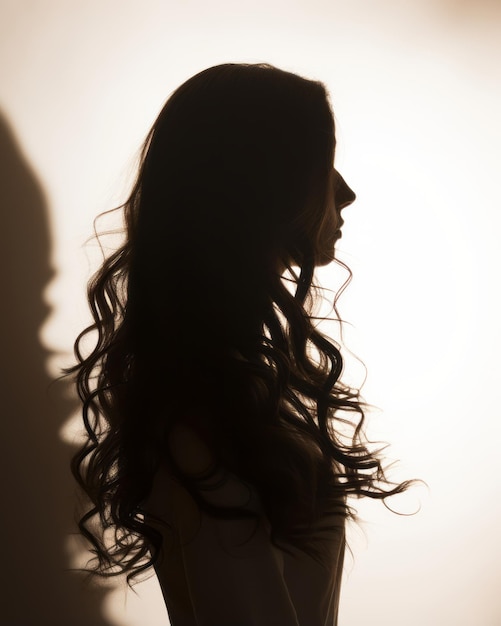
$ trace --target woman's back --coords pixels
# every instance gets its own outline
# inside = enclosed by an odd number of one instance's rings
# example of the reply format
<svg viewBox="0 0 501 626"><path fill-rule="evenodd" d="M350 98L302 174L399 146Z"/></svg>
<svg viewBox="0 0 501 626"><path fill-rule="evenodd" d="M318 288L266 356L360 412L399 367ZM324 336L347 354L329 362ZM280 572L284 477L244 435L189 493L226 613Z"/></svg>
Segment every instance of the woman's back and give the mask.
<svg viewBox="0 0 501 626"><path fill-rule="evenodd" d="M172 626L272 626L332 626L336 624L344 551L344 519L338 515L325 516L309 531L323 554L328 566L323 566L305 553L291 545L286 546L292 555L273 545L270 539L270 525L257 490L239 480L234 474L222 472L210 481L213 489L204 490L204 498L214 505L240 506L259 515L256 533L254 519L216 519L199 510L191 495L170 472L166 464L162 464L155 477L153 488L145 507L148 522L162 534L162 552L155 569L164 597ZM207 449L194 432L183 426L173 439L174 456L184 469L194 474L208 467ZM320 526L330 526L330 530L319 530Z"/></svg>

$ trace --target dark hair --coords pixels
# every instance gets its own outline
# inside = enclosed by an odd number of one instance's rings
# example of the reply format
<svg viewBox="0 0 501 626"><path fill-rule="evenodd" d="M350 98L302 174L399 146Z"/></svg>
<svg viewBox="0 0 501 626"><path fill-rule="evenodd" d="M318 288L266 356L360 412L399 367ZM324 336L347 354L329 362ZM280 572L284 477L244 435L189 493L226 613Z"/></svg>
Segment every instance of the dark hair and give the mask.
<svg viewBox="0 0 501 626"><path fill-rule="evenodd" d="M407 489L408 482L393 486L386 479L378 451L370 452L363 434L364 408L359 391L340 382L343 365L339 345L316 329L312 312L318 290L313 282L319 226L323 218L334 158L335 128L325 85L265 64L223 64L196 74L172 93L144 142L137 181L123 207L126 226L125 244L107 258L88 284L88 298L94 321L75 341L76 365L63 371L75 375L88 439L72 460L72 472L92 504L79 523L80 530L90 541L97 560L94 572L107 577L127 572L127 581L156 562L161 544L160 534L147 523L143 506L162 458L203 509L212 516L246 516L241 510L215 507L202 498L194 477L181 472L165 443L175 424L188 422L212 451L219 465L257 487L271 524L273 544L286 541L314 553L308 537L298 530L319 518L329 502L337 502L344 517L356 517L345 496L384 498ZM97 332L96 343L88 356L82 355L82 340ZM104 534L114 530L113 545L106 545ZM283 275L284 267L290 274L289 284Z"/></svg>

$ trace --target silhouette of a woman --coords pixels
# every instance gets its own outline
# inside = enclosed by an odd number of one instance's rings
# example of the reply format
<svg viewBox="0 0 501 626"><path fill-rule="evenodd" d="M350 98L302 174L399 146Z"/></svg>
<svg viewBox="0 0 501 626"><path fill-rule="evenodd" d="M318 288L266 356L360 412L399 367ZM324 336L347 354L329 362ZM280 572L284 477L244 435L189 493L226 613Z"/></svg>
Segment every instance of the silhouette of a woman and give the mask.
<svg viewBox="0 0 501 626"><path fill-rule="evenodd" d="M355 516L346 496L381 498L406 490L408 482L393 486L386 479L378 451L370 451L363 433L364 407L359 392L340 382L343 361L337 344L314 327L314 268L332 262L342 223L341 213L356 197L334 167L335 125L325 85L265 64L223 64L198 73L172 93L146 139L134 188L123 208L126 226L125 244L106 260L89 284L89 300L95 323L81 333L75 344L79 364L66 371L76 375L88 440L73 460L72 471L91 503L79 524L96 557L93 572L106 577L127 573L127 581L154 565L173 626L316 626L336 624L345 541L344 523ZM91 354L82 355L82 342L98 331Z"/></svg>

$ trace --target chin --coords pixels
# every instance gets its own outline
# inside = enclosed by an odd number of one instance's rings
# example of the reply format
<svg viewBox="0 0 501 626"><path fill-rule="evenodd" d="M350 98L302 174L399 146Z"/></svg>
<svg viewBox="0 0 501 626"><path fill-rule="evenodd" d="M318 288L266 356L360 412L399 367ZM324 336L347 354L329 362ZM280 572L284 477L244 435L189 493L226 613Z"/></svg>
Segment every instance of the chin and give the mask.
<svg viewBox="0 0 501 626"><path fill-rule="evenodd" d="M316 264L315 262L316 267L322 267L327 265L334 261L335 257L334 255L334 251L331 252L333 253L327 254L322 254L318 259L317 257Z"/></svg>
<svg viewBox="0 0 501 626"><path fill-rule="evenodd" d="M335 241L337 240L337 236L336 239L332 242L330 246L324 248L322 252L317 255L316 263L315 264L320 267L325 266L329 264L335 260Z"/></svg>

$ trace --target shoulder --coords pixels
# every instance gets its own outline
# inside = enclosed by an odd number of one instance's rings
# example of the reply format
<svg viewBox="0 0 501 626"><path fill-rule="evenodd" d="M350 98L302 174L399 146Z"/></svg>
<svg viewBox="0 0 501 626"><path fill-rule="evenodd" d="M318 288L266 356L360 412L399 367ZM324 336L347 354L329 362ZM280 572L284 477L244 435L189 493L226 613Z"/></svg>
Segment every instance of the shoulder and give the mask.
<svg viewBox="0 0 501 626"><path fill-rule="evenodd" d="M144 504L147 514L168 523L177 525L181 518L196 518L197 508L195 502L189 492L172 472L170 462L164 457L153 478L150 492ZM180 423L174 425L168 437L168 453L181 472L194 479L205 474L214 464L215 457L201 438L191 426ZM153 526L153 518L148 521Z"/></svg>
<svg viewBox="0 0 501 626"><path fill-rule="evenodd" d="M192 427L183 423L178 423L172 429L168 439L169 445L169 452L181 471L184 473L195 477L204 474L210 467L215 465L215 457L207 445Z"/></svg>
<svg viewBox="0 0 501 626"><path fill-rule="evenodd" d="M183 422L173 426L167 438L167 446L170 459L164 458L157 471L153 483L153 492L157 494L162 498L162 493L183 494L183 500L189 499L194 506L193 493L195 491L199 498L209 506L216 507L246 509L250 511L262 511L262 502L260 496L255 486L226 466L192 425ZM189 488L183 479L183 475L189 480Z"/></svg>

